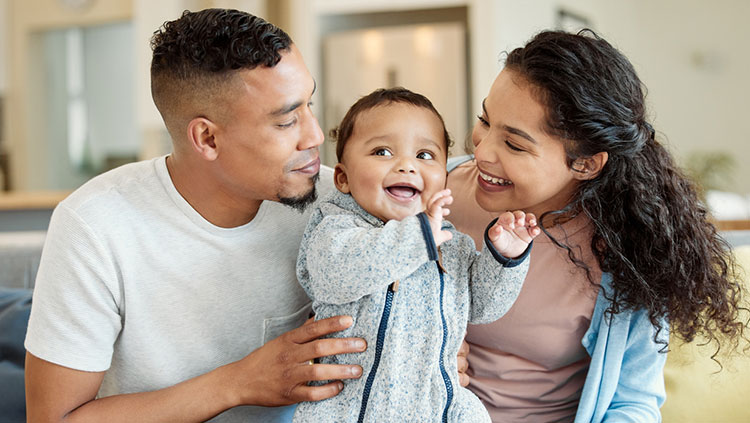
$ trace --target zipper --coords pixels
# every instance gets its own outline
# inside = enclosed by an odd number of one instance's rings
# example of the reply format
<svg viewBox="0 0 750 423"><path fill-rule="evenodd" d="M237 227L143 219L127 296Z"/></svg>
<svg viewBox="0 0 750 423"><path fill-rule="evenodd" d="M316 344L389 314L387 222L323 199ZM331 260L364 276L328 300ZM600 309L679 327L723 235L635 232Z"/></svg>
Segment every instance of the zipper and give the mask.
<svg viewBox="0 0 750 423"><path fill-rule="evenodd" d="M447 423L448 419L448 411L453 399L453 387L448 374L445 368L443 359L447 340L447 326L445 318L443 306L444 286L444 272L440 261L437 261L437 265L440 278L440 312L443 330L442 344L441 345L439 363L439 367L445 384L447 397L446 398L446 405L443 412L442 421L443 423Z"/></svg>
<svg viewBox="0 0 750 423"><path fill-rule="evenodd" d="M363 392L362 402L358 420L358 423L363 423L366 411L369 397L373 382L378 369L379 364L382 353L389 316L391 311L393 298L394 294L398 288L399 280L390 284L386 293L385 303L379 326L376 343L376 347L374 361L366 382Z"/></svg>

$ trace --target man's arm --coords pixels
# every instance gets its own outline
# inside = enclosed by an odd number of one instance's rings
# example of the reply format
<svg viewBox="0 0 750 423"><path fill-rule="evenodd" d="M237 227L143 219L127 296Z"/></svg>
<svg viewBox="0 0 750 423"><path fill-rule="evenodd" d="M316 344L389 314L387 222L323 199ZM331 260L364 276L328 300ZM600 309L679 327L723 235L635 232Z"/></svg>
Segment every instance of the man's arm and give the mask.
<svg viewBox="0 0 750 423"><path fill-rule="evenodd" d="M318 339L322 336L348 328L352 323L351 317L339 316L314 322L288 332L269 342L239 361L228 364L205 374L164 389L148 392L118 395L95 399L105 372L88 372L71 369L43 360L27 352L25 371L27 422L102 422L164 422L198 422L207 420L232 407L242 405L278 406L305 401L316 401L336 396L344 386L339 379L358 378L362 372L361 366L343 365L309 364L310 360L330 355L365 351L365 341L358 338ZM307 386L307 382L315 380L335 380L322 386Z"/></svg>

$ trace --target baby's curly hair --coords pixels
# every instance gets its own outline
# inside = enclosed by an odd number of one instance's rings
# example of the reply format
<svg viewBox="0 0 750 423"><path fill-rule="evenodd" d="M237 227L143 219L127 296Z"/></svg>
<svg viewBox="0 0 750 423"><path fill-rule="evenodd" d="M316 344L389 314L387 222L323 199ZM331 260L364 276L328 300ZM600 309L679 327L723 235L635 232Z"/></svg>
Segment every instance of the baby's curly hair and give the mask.
<svg viewBox="0 0 750 423"><path fill-rule="evenodd" d="M274 67L281 59L282 53L290 50L293 41L283 30L257 16L233 9L206 9L197 12L185 11L179 19L166 22L154 34L151 40L153 54L151 66L151 89L155 104L165 118L174 103L182 101L189 96L203 97L218 93L231 81L227 74L235 71L253 69L259 66Z"/></svg>
<svg viewBox="0 0 750 423"><path fill-rule="evenodd" d="M403 87L394 87L377 89L367 95L362 97L350 107L338 127L331 130L329 134L337 144L336 148L337 158L340 163L342 159L345 146L354 131L356 121L360 114L367 110L380 106L387 105L393 103L402 103L424 108L430 111L436 115L440 121L443 128L444 145L447 153L453 142L445 126L443 118L428 98Z"/></svg>

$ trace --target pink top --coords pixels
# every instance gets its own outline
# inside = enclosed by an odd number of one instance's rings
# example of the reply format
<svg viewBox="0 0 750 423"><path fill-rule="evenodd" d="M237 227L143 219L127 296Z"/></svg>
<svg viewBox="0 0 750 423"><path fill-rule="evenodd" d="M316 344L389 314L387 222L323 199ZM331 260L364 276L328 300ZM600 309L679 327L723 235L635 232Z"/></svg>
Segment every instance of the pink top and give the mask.
<svg viewBox="0 0 750 423"><path fill-rule="evenodd" d="M469 357L471 382L469 388L478 395L488 409L494 422L573 422L588 368L590 358L581 344L581 340L589 327L598 289L589 283L584 271L576 266L568 259L566 251L554 245L543 232L535 239L530 258L530 267L520 295L508 313L499 320L490 324L469 326L466 338L471 348ZM461 165L450 173L448 187L453 191L454 201L449 218L459 230L472 236L479 247L483 246L483 232L494 215L481 209L474 200L477 172L473 161ZM568 234L567 245L581 245L586 261L592 268L594 280L598 281L602 275L589 247L591 231L583 217L579 217L549 231L559 240L565 240L563 230Z"/></svg>

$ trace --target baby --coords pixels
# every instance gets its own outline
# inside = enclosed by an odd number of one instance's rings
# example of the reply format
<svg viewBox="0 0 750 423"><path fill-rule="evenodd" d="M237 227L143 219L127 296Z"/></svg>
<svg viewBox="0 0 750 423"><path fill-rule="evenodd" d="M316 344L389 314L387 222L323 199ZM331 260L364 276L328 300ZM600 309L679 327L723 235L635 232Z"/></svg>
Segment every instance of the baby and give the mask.
<svg viewBox="0 0 750 423"><path fill-rule="evenodd" d="M510 309L521 288L528 266L527 258L532 240L540 232L534 216L520 211L503 213L486 231L484 252L477 254L472 238L456 231L443 217L449 213L450 191L446 189L446 163L450 139L441 116L427 98L402 88L376 90L353 104L335 133L338 161L333 174L338 191L321 200L313 212L303 238L297 264L298 279L312 300L316 319L339 315L352 315L355 323L337 337L363 337L369 344L365 353L321 358L321 363L361 364L363 378L345 381L342 393L325 401L300 403L295 413L294 422L394 422L398 421L489 422L489 417L479 398L458 384L457 354L468 324L494 322Z"/></svg>

